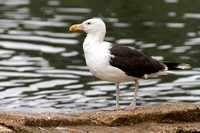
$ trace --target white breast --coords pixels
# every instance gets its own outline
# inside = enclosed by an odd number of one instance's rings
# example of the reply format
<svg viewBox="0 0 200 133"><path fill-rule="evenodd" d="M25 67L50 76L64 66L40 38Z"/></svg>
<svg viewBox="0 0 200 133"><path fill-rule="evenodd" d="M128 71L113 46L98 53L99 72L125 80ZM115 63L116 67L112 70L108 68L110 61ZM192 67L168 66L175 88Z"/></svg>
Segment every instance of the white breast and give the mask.
<svg viewBox="0 0 200 133"><path fill-rule="evenodd" d="M111 48L111 44L107 42L103 42L99 44L86 44L84 43L83 47L85 55L86 62L88 67L92 74L96 76L96 77L106 81L117 82L121 82L132 81L136 79L138 79L130 76L127 76L123 71L117 68L110 65L109 60L112 56L110 53L109 49Z"/></svg>

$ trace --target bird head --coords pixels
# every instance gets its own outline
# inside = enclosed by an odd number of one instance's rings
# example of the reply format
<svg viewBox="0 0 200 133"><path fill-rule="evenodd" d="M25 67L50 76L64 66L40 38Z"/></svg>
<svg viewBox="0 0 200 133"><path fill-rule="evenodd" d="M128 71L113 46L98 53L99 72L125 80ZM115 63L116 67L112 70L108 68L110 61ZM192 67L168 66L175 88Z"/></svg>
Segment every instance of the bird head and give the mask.
<svg viewBox="0 0 200 133"><path fill-rule="evenodd" d="M80 24L76 24L71 26L70 29L70 31L73 31L82 30L89 34L93 34L101 32L105 32L106 31L106 27L105 24L101 19L97 18L91 18L93 19L89 19Z"/></svg>

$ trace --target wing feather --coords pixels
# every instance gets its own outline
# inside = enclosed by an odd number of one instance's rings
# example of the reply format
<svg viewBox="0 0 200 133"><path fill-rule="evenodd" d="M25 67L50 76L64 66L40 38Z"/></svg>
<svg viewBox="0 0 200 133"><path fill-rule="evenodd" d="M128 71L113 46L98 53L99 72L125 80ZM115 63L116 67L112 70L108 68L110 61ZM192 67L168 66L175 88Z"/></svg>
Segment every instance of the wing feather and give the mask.
<svg viewBox="0 0 200 133"><path fill-rule="evenodd" d="M110 64L113 66L118 68L125 72L128 76L132 76L140 78L144 78L143 76L146 74L156 73L157 72L165 69L165 65L161 62L155 59L140 52L136 50L125 46L121 46L113 44L110 50L112 57L110 60Z"/></svg>

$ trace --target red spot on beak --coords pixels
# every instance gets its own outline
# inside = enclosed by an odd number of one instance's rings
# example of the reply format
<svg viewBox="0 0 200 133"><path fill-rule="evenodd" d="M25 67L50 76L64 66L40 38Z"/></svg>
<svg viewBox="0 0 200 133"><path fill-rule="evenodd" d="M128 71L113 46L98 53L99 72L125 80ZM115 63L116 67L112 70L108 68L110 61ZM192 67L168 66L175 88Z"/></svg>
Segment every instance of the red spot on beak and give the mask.
<svg viewBox="0 0 200 133"><path fill-rule="evenodd" d="M71 28L72 31L76 31L76 29L75 28Z"/></svg>

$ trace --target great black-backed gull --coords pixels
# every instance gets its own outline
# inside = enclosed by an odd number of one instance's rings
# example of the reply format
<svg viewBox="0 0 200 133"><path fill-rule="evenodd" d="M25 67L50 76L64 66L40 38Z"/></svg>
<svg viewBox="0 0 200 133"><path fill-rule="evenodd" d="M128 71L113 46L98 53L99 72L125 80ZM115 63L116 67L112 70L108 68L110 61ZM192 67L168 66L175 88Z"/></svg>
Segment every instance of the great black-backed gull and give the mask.
<svg viewBox="0 0 200 133"><path fill-rule="evenodd" d="M180 70L179 66L185 65L181 63L172 63L164 62L157 60L138 51L132 48L125 46L116 45L112 43L104 41L104 39L106 32L106 27L104 22L100 19L96 18L92 18L83 22L82 24L75 24L70 27L70 31L82 30L86 32L87 34L83 44L83 48L87 65L91 73L98 78L107 81L114 82L116 86L116 107L106 110L117 110L120 108L119 103L119 97L120 93L119 84L120 82L124 82L135 81L135 91L133 99L131 103L125 110L134 110L136 106L136 98L137 92L139 85L138 80L148 78L153 76L162 75L173 74L177 73L168 70Z"/></svg>

